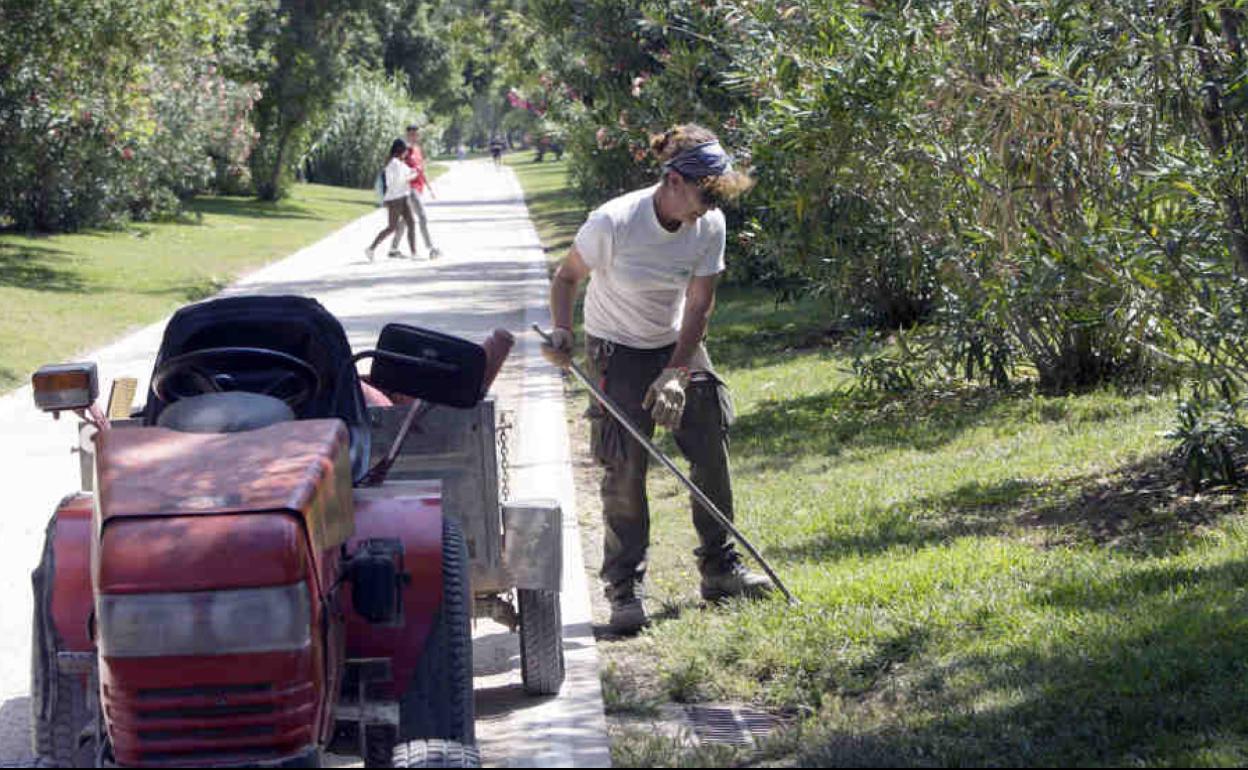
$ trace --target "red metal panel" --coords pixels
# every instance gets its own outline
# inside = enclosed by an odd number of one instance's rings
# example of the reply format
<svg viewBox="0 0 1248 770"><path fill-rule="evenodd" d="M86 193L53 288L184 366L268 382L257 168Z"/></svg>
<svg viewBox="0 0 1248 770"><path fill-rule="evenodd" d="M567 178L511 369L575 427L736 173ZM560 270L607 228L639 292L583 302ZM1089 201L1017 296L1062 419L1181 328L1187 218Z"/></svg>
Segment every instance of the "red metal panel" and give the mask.
<svg viewBox="0 0 1248 770"><path fill-rule="evenodd" d="M347 619L347 657L391 657L394 679L387 688L387 697L397 698L405 692L422 654L442 597L442 519L440 494L434 486L405 496L396 496L391 488L356 490L356 534L348 546L352 551L361 540L372 538L399 538L404 546L404 567L410 579L403 593L403 626L387 627L369 624L352 611L349 590L341 591L341 599Z"/></svg>
<svg viewBox="0 0 1248 770"><path fill-rule="evenodd" d="M92 495L83 493L67 497L56 510L53 534L53 563L56 571L52 578L51 601L51 614L59 639L59 651L92 652L96 648L88 635L88 619L93 607L93 598L90 569Z"/></svg>
<svg viewBox="0 0 1248 770"><path fill-rule="evenodd" d="M323 685L319 645L306 650L292 653L145 659L101 658L102 701L117 763L130 766L224 766L254 763L295 755L320 742Z"/></svg>
<svg viewBox="0 0 1248 770"><path fill-rule="evenodd" d="M290 510L306 517L315 552L343 543L351 533L351 487L348 432L341 420L306 420L281 423L257 430L225 434L192 434L152 426L100 432L96 437L99 505L104 524L114 517L204 515Z"/></svg>
<svg viewBox="0 0 1248 770"><path fill-rule="evenodd" d="M291 584L305 578L308 573L301 522L287 512L254 515L188 516L141 519L122 517L110 521L101 534L101 560L98 583L100 593L142 593L237 589Z"/></svg>

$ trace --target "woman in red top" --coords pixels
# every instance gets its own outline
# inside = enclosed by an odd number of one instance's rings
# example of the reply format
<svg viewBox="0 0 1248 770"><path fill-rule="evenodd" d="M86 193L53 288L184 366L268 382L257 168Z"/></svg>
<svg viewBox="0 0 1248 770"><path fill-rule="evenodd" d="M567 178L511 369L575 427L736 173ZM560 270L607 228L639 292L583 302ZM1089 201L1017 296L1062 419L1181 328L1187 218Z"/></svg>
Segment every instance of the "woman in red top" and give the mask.
<svg viewBox="0 0 1248 770"><path fill-rule="evenodd" d="M419 196L427 185L431 195L436 198L431 182L426 178L423 155L419 143L420 137L418 125L407 125L406 138L408 149L403 160L413 171L408 198L408 202L419 223L422 236L429 251L430 259L436 259L440 254L440 250L434 247L429 233L426 214ZM403 232L404 220L400 220L399 225L394 234L389 255L392 259L402 257L399 245Z"/></svg>

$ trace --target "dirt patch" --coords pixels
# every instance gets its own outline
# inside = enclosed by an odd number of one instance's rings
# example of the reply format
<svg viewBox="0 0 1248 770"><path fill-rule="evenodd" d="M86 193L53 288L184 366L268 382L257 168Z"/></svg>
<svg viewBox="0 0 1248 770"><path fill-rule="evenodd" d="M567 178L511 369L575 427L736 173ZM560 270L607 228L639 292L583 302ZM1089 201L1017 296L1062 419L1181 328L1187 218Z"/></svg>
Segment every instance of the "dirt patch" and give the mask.
<svg viewBox="0 0 1248 770"><path fill-rule="evenodd" d="M1243 489L1223 488L1193 493L1178 465L1169 455L1156 455L1103 476L1077 479L1069 483L1078 490L1064 499L1027 506L1017 520L1024 526L1043 530L1046 544L1066 544L1078 540L1090 541L1100 546L1155 551L1197 535L1227 516L1244 513L1245 494Z"/></svg>

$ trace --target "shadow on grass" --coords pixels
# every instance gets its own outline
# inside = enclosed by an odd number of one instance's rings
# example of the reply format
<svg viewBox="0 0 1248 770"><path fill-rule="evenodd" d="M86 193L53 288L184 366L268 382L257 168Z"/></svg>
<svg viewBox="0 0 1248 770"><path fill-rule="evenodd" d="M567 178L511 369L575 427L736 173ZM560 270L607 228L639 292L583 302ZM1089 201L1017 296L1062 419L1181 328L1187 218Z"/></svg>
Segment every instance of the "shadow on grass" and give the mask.
<svg viewBox="0 0 1248 770"><path fill-rule="evenodd" d="M816 354L832 354L839 350L839 335L832 332L829 321L830 309L819 300L807 299L790 302L777 302L773 293L765 289L728 284L718 288L715 313L709 332L708 345L716 366L729 369L752 368L789 362L796 356Z"/></svg>
<svg viewBox="0 0 1248 770"><path fill-rule="evenodd" d="M526 203L532 217L538 221L539 228L545 236L543 243L548 254L559 256L572 245L576 232L584 221L587 213L584 208L573 196L562 190L554 190L533 193L526 195Z"/></svg>
<svg viewBox="0 0 1248 770"><path fill-rule="evenodd" d="M206 277L181 285L147 290L140 292L147 296L169 297L180 301L189 303L198 302L213 296L221 291L227 286L228 282L219 278Z"/></svg>
<svg viewBox="0 0 1248 770"><path fill-rule="evenodd" d="M326 202L355 206L363 210L379 209L383 207L377 205L375 200L361 201L357 199L339 198L327 198Z"/></svg>
<svg viewBox="0 0 1248 770"><path fill-rule="evenodd" d="M1188 491L1181 467L1168 455L1160 454L1120 468L1104 476L1075 478L1062 483L1070 492L1021 511L1018 520L1024 526L1049 530L1048 540L1053 543L1086 542L1132 553L1161 554L1173 552L1185 545L1202 530L1224 518L1244 511L1244 491L1227 488L1210 490L1197 497Z"/></svg>
<svg viewBox="0 0 1248 770"><path fill-rule="evenodd" d="M986 486L975 481L965 484L947 494L919 499L903 505L876 508L863 512L862 518L871 523L869 531L826 533L796 543L770 547L768 553L787 560L809 562L822 562L850 556L879 554L897 548L915 549L965 536L987 536L1001 533L1011 524L1015 516L1014 508L1019 502L1042 492L1045 487L1043 483L1013 479Z"/></svg>
<svg viewBox="0 0 1248 770"><path fill-rule="evenodd" d="M946 392L915 393L900 395L868 393L839 389L786 399L762 402L738 418L732 430L735 455L764 468L783 468L793 456L836 456L850 448L905 447L923 451L934 450L954 440L964 431L1000 418L1013 407L1009 397L989 389L968 389ZM1062 410L1051 415L1053 420L1061 419L1066 413Z"/></svg>
<svg viewBox="0 0 1248 770"><path fill-rule="evenodd" d="M60 265L69 261L67 252L49 247L16 244L0 242L0 286L46 292L65 293L84 293L88 286L73 270Z"/></svg>
<svg viewBox="0 0 1248 770"><path fill-rule="evenodd" d="M794 561L819 562L851 555L873 555L897 548L918 548L968 536L991 536L1013 531L1035 531L1046 546L1086 543L1135 556L1176 553L1221 519L1244 512L1245 493L1227 489L1194 497L1184 490L1181 469L1164 453L1129 465L1104 476L1083 476L1062 480L1008 479L992 485L970 482L944 494L865 511L861 517L871 525L867 531L823 534L785 546L773 546L769 553Z"/></svg>
<svg viewBox="0 0 1248 770"><path fill-rule="evenodd" d="M929 452L949 444L965 432L987 425L1065 423L1072 426L1094 424L1127 418L1151 408L1147 403L1114 403L1088 408L1075 399L1034 397L1026 384L1010 392L980 386L919 390L899 394L835 388L787 399L760 401L738 418L733 427L734 454L762 469L786 468L790 457L834 457L853 449L906 449Z"/></svg>
<svg viewBox="0 0 1248 770"><path fill-rule="evenodd" d="M234 197L197 197L188 204L187 211L191 216L208 215L244 218L314 220L321 219L306 207L287 201L283 201L275 203L258 201L252 198Z"/></svg>
<svg viewBox="0 0 1248 770"><path fill-rule="evenodd" d="M1089 606L1108 609L1116 622L1090 624L1032 639L1013 636L1005 649L945 659L920 676L892 680L887 699L878 688L866 698L846 699L833 723L806 736L801 764L808 766L1010 766L1240 765L1247 757L1243 650L1248 643L1248 618L1241 599L1248 563L1239 559L1205 569L1159 568L1107 582Z"/></svg>

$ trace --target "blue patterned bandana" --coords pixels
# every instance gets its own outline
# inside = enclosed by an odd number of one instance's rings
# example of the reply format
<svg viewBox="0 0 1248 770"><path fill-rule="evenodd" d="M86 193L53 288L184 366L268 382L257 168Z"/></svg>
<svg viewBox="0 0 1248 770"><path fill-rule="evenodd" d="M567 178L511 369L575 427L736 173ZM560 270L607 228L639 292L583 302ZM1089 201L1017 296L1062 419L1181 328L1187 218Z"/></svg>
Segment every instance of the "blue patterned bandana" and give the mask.
<svg viewBox="0 0 1248 770"><path fill-rule="evenodd" d="M702 143L681 152L664 164L663 168L674 170L688 178L697 179L721 175L732 169L731 159L718 141L711 141Z"/></svg>

